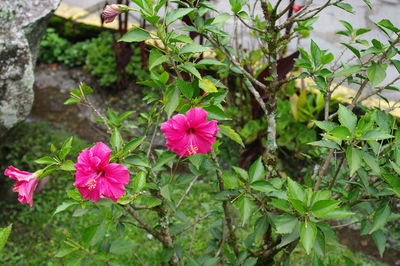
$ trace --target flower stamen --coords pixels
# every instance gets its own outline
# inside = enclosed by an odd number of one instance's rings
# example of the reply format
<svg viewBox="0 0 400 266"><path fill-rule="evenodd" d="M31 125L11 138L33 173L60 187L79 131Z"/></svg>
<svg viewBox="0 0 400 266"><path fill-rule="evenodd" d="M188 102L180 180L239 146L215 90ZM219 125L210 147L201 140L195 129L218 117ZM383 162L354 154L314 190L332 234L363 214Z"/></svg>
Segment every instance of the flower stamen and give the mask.
<svg viewBox="0 0 400 266"><path fill-rule="evenodd" d="M187 149L187 150L189 154L190 155L197 154L198 150L198 147L197 146L193 146L192 143Z"/></svg>
<svg viewBox="0 0 400 266"><path fill-rule="evenodd" d="M96 179L92 178L91 179L90 178L86 184L86 187L87 185L89 190L97 188L96 187Z"/></svg>

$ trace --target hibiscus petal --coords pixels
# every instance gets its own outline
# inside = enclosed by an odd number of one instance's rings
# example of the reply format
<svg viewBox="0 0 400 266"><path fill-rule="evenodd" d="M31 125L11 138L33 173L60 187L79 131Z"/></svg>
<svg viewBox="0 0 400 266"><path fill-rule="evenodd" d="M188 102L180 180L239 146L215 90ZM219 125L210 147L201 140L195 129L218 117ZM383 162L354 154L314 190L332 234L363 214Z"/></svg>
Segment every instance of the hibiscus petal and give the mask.
<svg viewBox="0 0 400 266"><path fill-rule="evenodd" d="M96 188L92 189L87 188L89 187L77 187L77 188L79 192L82 196L84 199L88 199L88 198L92 200L93 202L97 202L100 198L100 191L98 187L96 186Z"/></svg>
<svg viewBox="0 0 400 266"><path fill-rule="evenodd" d="M101 163L97 166L101 168L106 166L109 162L109 161L111 150L107 145L101 142L97 142L95 146L94 146L89 150L91 151L93 156L99 158L101 162Z"/></svg>
<svg viewBox="0 0 400 266"><path fill-rule="evenodd" d="M197 107L190 109L186 114L186 118L191 128L196 128L199 124L206 123L207 121L207 113L203 108L199 107Z"/></svg>
<svg viewBox="0 0 400 266"><path fill-rule="evenodd" d="M33 178L34 175L31 173L24 171L22 171L16 168L11 165L5 170L4 174L5 176L9 176L11 179L20 180L28 180L32 178Z"/></svg>
<svg viewBox="0 0 400 266"><path fill-rule="evenodd" d="M103 184L104 188L102 194L115 202L121 197L123 196L125 192L125 188L123 184L119 183L108 183L108 185L106 180Z"/></svg>
<svg viewBox="0 0 400 266"><path fill-rule="evenodd" d="M184 134L181 138L177 139L168 139L166 144L167 144L169 150L173 150L176 153L180 155L181 155L181 157L186 155L187 151L186 151L188 146L190 145L189 140L189 134Z"/></svg>
<svg viewBox="0 0 400 266"><path fill-rule="evenodd" d="M171 127L179 132L185 131L190 128L186 117L182 114L178 114L174 116L170 119L171 121Z"/></svg>
<svg viewBox="0 0 400 266"><path fill-rule="evenodd" d="M196 127L194 129L194 134L199 135L214 137L217 133L219 129L217 126L218 121L214 120L212 120L206 123L200 124Z"/></svg>
<svg viewBox="0 0 400 266"><path fill-rule="evenodd" d="M38 182L38 178L32 178L28 181L17 181L13 190L18 191L19 195L18 194L18 199L23 205L26 201L31 208L33 204L33 194Z"/></svg>
<svg viewBox="0 0 400 266"><path fill-rule="evenodd" d="M197 147L198 149L198 151L196 152L200 153L207 154L208 151L212 150L212 143L214 143L216 139L214 138L216 137L208 138L204 138L203 136L194 134L193 141L193 145Z"/></svg>
<svg viewBox="0 0 400 266"><path fill-rule="evenodd" d="M121 164L111 163L104 168L104 178L105 178L107 182L118 183L124 184L128 184L130 179L129 175L129 171L125 166Z"/></svg>

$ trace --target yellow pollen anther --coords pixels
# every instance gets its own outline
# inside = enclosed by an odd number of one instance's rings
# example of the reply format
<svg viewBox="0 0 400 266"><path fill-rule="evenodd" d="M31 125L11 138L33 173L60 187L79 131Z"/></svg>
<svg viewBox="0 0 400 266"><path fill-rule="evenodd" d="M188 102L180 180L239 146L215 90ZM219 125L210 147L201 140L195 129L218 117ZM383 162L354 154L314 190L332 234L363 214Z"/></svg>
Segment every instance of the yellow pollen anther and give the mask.
<svg viewBox="0 0 400 266"><path fill-rule="evenodd" d="M197 154L198 150L198 147L196 146L190 145L187 149L187 150L189 154L190 155Z"/></svg>
<svg viewBox="0 0 400 266"><path fill-rule="evenodd" d="M94 179L89 179L87 183L85 184L87 185L89 190L97 188L96 187L96 180Z"/></svg>

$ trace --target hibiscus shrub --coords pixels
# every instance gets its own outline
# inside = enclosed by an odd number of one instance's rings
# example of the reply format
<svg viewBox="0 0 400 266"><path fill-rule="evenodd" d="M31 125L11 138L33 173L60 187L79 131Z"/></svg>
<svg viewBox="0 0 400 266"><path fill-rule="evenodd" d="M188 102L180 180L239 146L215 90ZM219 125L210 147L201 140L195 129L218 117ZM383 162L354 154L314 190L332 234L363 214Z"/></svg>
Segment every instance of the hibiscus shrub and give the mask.
<svg viewBox="0 0 400 266"><path fill-rule="evenodd" d="M388 37L387 43L360 38L368 29L354 29L350 23L341 21L346 30L337 33L349 37L349 43L343 43L343 52L336 56L311 41L309 52L301 48L287 57L287 46L294 39L306 38L324 8L338 8L354 13L350 4L340 0L313 4L310 0L303 6L278 2L258 1L252 4L237 0L231 0L231 13L219 12L207 1L179 1L179 7L167 5L166 1L153 2L134 0L137 10L118 4L106 7L103 16L107 23L123 12L140 12L143 19L156 30L151 32L137 27L125 34L120 41L137 42L148 40L150 79L138 83L152 88L143 100L151 106L149 111L141 113L138 123L144 134L132 137L123 122L131 113L102 115L90 102L91 88L84 84L73 90L66 104L78 103L92 108L111 137L109 144L99 142L81 152L75 161L65 160L73 144L72 138L66 140L60 150L52 149L52 154L35 161L46 166L32 174L11 167L4 173L17 181L14 191L19 193L19 201L31 204L36 182L56 170L71 172L76 189L67 191L70 200L57 207L55 215L73 207L99 214L99 223L82 228L82 236L66 234L65 244L56 255L71 264L84 263L104 264L149 262L154 265L162 263L200 265L271 265L275 263L290 264L290 255L297 246L303 247L314 265L323 265L328 244L338 242L333 230L350 223L358 226L362 234L371 234L381 256L385 250L388 233L386 224L399 218L398 210L400 191L400 147L396 140L400 137L397 120L386 110L362 108L361 102L375 95L382 97L381 92L386 89L399 90L394 85L397 80L385 81L387 65L391 65L399 69L398 48L400 30L387 19L375 23ZM233 17L249 29L260 45L256 52L230 46L231 36L223 30L224 24ZM299 94L292 92L288 104L279 100L283 91L293 88L295 80L306 79L320 92L309 98L303 84ZM347 104L332 104L334 91L344 82L356 88L356 93ZM236 110L236 116L252 119L240 128L244 141L238 131L238 125L227 110ZM300 158L310 164L295 172L287 167ZM284 130L293 133L291 126L303 131L285 141ZM289 125L285 116L292 115L296 122ZM161 130L167 146L159 146ZM358 106L363 112L357 116L352 110ZM184 24L178 33L172 25ZM368 85L372 90L369 94L362 93ZM200 35L200 45L192 40ZM284 146L296 152L285 153ZM131 232L134 227L138 228L133 238ZM309 148L297 149L297 143ZM148 252L153 242L159 244ZM164 6L167 14L160 18ZM350 257L340 263L351 263ZM258 9L262 11L257 16L253 11ZM344 59L349 52L355 56ZM359 60L362 55L368 55L367 59ZM188 31L191 37L181 31Z"/></svg>

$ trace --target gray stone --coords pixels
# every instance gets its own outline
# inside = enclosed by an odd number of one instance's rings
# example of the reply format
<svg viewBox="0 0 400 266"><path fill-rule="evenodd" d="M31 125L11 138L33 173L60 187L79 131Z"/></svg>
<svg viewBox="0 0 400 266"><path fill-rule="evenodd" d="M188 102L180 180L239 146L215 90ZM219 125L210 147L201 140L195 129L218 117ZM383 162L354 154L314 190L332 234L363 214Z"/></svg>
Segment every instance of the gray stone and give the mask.
<svg viewBox="0 0 400 266"><path fill-rule="evenodd" d="M53 12L59 4L60 0L4 0L0 2L0 108L0 136L5 134L6 131L25 118L30 112L34 100L33 90L34 76L33 72L41 39L45 31L46 26Z"/></svg>

